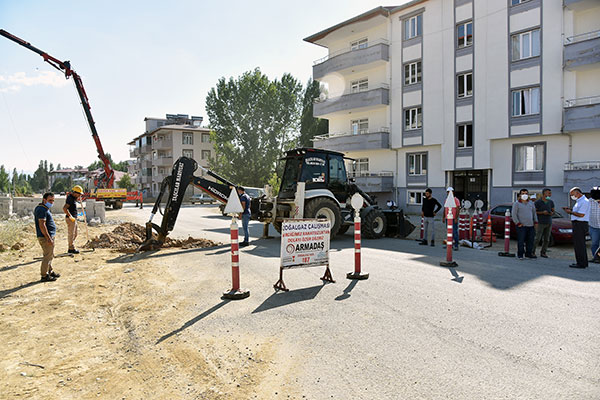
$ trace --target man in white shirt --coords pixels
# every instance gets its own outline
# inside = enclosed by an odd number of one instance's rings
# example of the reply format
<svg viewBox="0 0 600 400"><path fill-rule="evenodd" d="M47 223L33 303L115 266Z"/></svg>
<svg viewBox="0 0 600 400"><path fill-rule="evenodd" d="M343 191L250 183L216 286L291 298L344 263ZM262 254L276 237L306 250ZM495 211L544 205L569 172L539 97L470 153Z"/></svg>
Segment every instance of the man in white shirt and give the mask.
<svg viewBox="0 0 600 400"><path fill-rule="evenodd" d="M567 207L563 207L566 213L571 215L574 248L576 263L569 266L572 268L588 268L588 260L585 239L588 230L588 226L590 215L590 204L588 199L583 194L579 187L573 187L570 191L571 199L576 202L572 209Z"/></svg>

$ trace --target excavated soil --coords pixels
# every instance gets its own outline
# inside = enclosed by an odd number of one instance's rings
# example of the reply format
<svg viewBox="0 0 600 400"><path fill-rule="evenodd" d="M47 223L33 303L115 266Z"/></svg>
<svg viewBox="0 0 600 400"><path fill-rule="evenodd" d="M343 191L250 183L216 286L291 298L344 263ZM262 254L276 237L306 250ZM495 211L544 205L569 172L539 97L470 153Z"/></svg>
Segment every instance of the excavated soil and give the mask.
<svg viewBox="0 0 600 400"><path fill-rule="evenodd" d="M127 222L119 225L111 233L104 233L90 240L85 246L88 248L100 248L111 249L119 252L130 253L137 251L140 246L146 240L146 229L141 225ZM152 249L165 248L181 248L185 249L196 248L207 248L221 245L221 243L202 238L197 238L189 237L184 240L167 238L161 246L152 246ZM153 240L157 236L153 234Z"/></svg>

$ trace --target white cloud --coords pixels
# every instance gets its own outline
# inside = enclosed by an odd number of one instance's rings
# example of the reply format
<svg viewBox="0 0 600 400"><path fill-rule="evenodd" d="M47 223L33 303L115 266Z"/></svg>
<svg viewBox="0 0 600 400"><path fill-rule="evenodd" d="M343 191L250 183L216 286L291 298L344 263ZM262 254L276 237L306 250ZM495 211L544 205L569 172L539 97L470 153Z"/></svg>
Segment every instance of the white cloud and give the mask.
<svg viewBox="0 0 600 400"><path fill-rule="evenodd" d="M36 86L43 85L41 86L63 87L69 84L63 75L54 71L43 71L34 76L29 76L24 72L17 72L11 75L0 75L0 92L15 92L20 90L24 86Z"/></svg>

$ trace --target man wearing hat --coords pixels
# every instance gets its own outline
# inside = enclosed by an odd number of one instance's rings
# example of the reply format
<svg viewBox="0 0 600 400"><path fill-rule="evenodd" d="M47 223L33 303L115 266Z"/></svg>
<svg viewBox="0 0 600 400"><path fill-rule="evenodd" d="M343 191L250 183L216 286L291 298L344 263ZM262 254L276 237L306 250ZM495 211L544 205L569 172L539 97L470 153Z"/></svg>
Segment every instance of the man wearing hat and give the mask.
<svg viewBox="0 0 600 400"><path fill-rule="evenodd" d="M68 253L77 254L80 252L74 247L74 242L77 236L77 208L76 203L84 191L80 185L75 185L72 190L67 196L63 210L66 217L66 221L68 229Z"/></svg>
<svg viewBox="0 0 600 400"><path fill-rule="evenodd" d="M455 202L456 206L451 208L451 214L453 218L453 249L457 252L459 248L458 221L458 213L460 206L460 202L458 198L454 197ZM446 218L448 213L448 209L449 208L445 207L442 219L445 224L446 222ZM446 191L448 196L451 192L454 196L454 191L453 187L448 187Z"/></svg>

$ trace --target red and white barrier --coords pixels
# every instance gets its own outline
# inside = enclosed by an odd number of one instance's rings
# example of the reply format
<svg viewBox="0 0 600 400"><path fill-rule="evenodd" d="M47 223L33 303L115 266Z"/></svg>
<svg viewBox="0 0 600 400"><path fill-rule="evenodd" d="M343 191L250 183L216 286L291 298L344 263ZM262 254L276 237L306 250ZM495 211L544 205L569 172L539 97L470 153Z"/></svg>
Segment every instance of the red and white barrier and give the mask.
<svg viewBox="0 0 600 400"><path fill-rule="evenodd" d="M446 257L446 261L439 262L441 266L454 267L458 265L457 263L452 260L453 238L453 221L452 208L448 208L448 212L446 217L447 223L447 231L446 248L447 252Z"/></svg>
<svg viewBox="0 0 600 400"><path fill-rule="evenodd" d="M354 220L354 233L355 267L354 272L347 273L347 278L361 280L368 279L369 274L361 271L361 221L360 217L356 211L357 215Z"/></svg>
<svg viewBox="0 0 600 400"><path fill-rule="evenodd" d="M504 246L504 252L499 252L498 254L499 256L508 257L515 257L515 253L510 253L509 249L510 245L510 210L507 209L505 215L505 220L504 241L505 241Z"/></svg>
<svg viewBox="0 0 600 400"><path fill-rule="evenodd" d="M423 241L424 239L424 218L422 215L421 219L420 232L420 239L417 239L417 241Z"/></svg>
<svg viewBox="0 0 600 400"><path fill-rule="evenodd" d="M249 297L250 293L248 290L240 289L239 260L239 252L238 227L236 217L232 218L232 223L230 227L231 245L232 276L232 287L230 291L224 293L222 297L229 299L241 299Z"/></svg>

